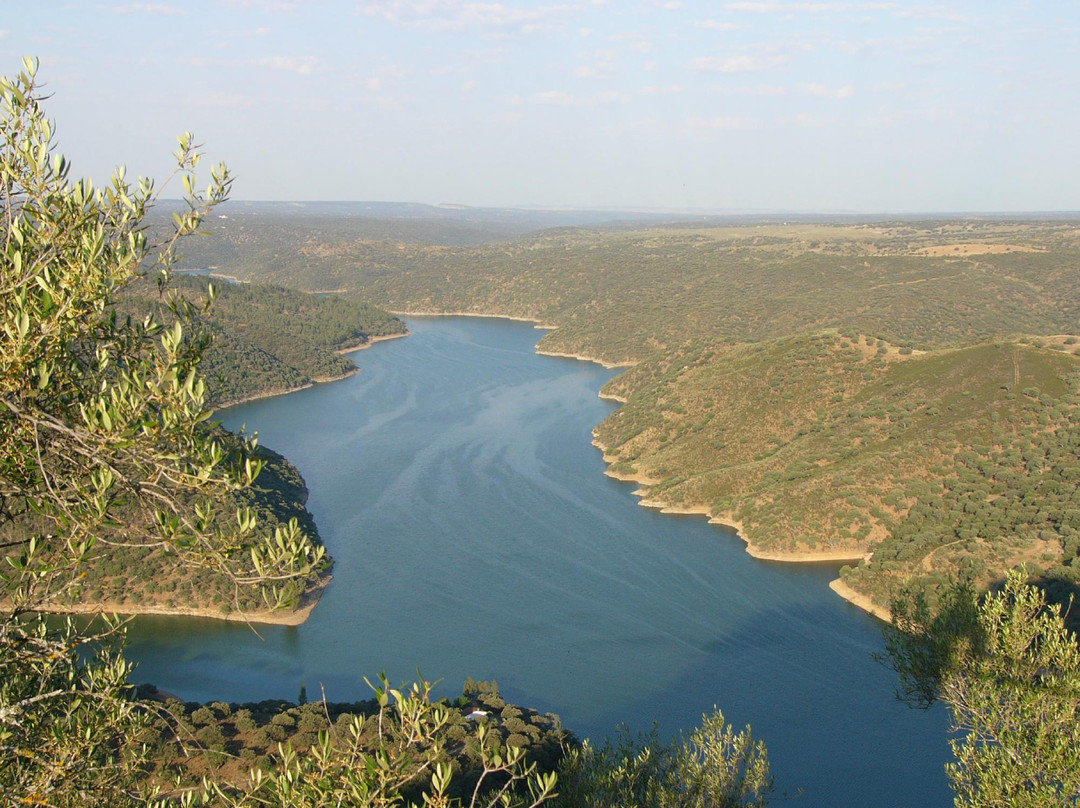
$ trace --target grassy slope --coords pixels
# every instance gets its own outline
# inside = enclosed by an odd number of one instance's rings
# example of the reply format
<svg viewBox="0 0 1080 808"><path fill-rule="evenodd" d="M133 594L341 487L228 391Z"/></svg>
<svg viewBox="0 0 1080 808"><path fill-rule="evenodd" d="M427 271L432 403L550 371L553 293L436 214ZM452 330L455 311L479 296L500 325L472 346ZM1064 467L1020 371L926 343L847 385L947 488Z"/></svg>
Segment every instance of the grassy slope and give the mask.
<svg viewBox="0 0 1080 808"><path fill-rule="evenodd" d="M1075 344L1045 336L1077 333L1080 309L1078 230L1067 223L958 221L831 227L825 225L610 231L562 229L480 247L451 247L341 239L315 245L273 243L276 261L261 265L257 276L304 287L358 290L391 309L481 312L530 317L559 327L543 339L541 349L638 364L605 391L628 402L596 431L619 471L650 479L644 496L682 507L702 506L741 524L750 543L766 553L876 553L875 562L845 572L848 583L882 603L903 575L915 574L931 585L946 573L967 570L987 580L1018 560L1036 564L1068 583L1074 551L1069 511L1078 499L1071 472L1025 459L1025 454L1059 455L1066 450L1075 420ZM1051 488L1053 504L1040 510L1009 505ZM221 271L256 273L247 258L243 266L226 265ZM1019 334L1043 334L1041 347Z"/></svg>

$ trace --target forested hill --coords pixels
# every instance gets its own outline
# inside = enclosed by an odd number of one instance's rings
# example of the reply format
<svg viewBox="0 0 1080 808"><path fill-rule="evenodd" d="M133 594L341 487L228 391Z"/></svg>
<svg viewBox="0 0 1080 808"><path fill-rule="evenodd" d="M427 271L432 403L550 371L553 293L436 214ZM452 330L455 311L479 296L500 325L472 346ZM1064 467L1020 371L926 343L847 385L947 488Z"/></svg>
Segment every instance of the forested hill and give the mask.
<svg viewBox="0 0 1080 808"><path fill-rule="evenodd" d="M338 352L360 347L377 338L405 334L403 321L356 297L344 295L325 297L269 285L228 283L219 279L214 283L219 294L203 321L214 337L201 365L213 405L292 390L314 382L338 378L356 371L356 364ZM108 542L85 563L80 586L52 604L57 609L106 608L122 612L192 613L220 617L242 612L245 619L285 622L302 618L319 594L332 563L329 558L307 578L283 583L285 613L269 613L260 590L239 587L226 575L212 568L177 566L175 558L159 548ZM317 526L306 507L307 489L299 472L283 457L264 447L258 448L266 464L253 487L233 493L228 505L249 508L258 520L258 532L271 535L295 518L299 529L318 542ZM129 284L118 307L121 312L141 319L147 312L162 310L158 287L150 278ZM200 308L207 294L208 277L174 273L169 285ZM9 528L19 532L33 525L19 523Z"/></svg>
<svg viewBox="0 0 1080 808"><path fill-rule="evenodd" d="M313 382L340 378L357 370L354 362L339 352L361 347L375 338L406 334L404 322L383 310L352 295L318 296L272 285L230 283L219 279L213 282L219 295L205 319L215 338L202 364L212 402L217 405L297 389ZM205 298L209 277L175 272L171 280L171 286L199 305ZM147 281L131 286L127 305L135 312L152 304L158 294L156 284Z"/></svg>
<svg viewBox="0 0 1080 808"><path fill-rule="evenodd" d="M405 334L403 321L352 295L319 296L277 286L232 283L216 280L217 298L202 320L214 337L201 365L213 405L293 390L313 382L339 378L355 371L357 366L340 352L361 347L377 338ZM53 601L52 608L70 610L107 608L122 612L192 613L223 617L243 611L245 618L285 622L302 618L303 608L316 600L332 563L329 558L309 576L282 584L286 613L268 613L262 590L236 586L228 575L205 566L176 566L176 559L156 546L143 546L122 541L104 542L84 564L80 586ZM283 457L264 447L258 448L265 465L254 486L232 494L228 506L248 508L257 518L257 532L272 536L279 527L286 530L294 518L299 529L318 543L317 527L305 505L308 493L300 473ZM168 322L157 283L148 277L129 284L117 305L119 313L141 320L148 312L157 312ZM169 285L201 309L206 297L209 277L174 273ZM34 528L32 516L7 526L15 536ZM137 514L124 512L125 519L136 520Z"/></svg>
<svg viewBox="0 0 1080 808"><path fill-rule="evenodd" d="M200 259L220 272L315 290L335 289L361 294L392 310L492 313L530 318L557 328L542 339L540 349L636 365L605 390L627 404L596 430L616 473L643 481L643 495L656 503L704 511L738 524L755 552L775 557L850 557L846 584L882 604L912 575L932 590L948 576L967 571L985 585L1019 562L1067 592L1080 580L1080 477L1074 468L1080 335L1080 228L1074 220L987 219L703 226L699 223L643 228L560 228L473 247L336 233L286 237L269 219L235 218L216 223L217 238L205 241Z"/></svg>
<svg viewBox="0 0 1080 808"><path fill-rule="evenodd" d="M333 564L329 557L309 576L278 584L285 597L283 611L269 611L261 587L238 586L226 573L208 566L178 566L176 556L158 544L146 545L107 535L85 559L77 586L67 588L48 605L58 611L183 614L260 621L289 623L307 615L302 610L316 602ZM256 518L258 534L273 536L277 528L286 528L293 519L299 529L319 543L318 529L306 506L308 491L300 472L281 455L262 446L256 452L265 464L254 486L233 492L220 507L247 507ZM5 538L16 539L37 526L31 515L5 525ZM125 526L135 523L140 517L128 508L118 507ZM0 602L5 602L14 584L7 580L0 581ZM17 562L17 553L0 558L7 565Z"/></svg>

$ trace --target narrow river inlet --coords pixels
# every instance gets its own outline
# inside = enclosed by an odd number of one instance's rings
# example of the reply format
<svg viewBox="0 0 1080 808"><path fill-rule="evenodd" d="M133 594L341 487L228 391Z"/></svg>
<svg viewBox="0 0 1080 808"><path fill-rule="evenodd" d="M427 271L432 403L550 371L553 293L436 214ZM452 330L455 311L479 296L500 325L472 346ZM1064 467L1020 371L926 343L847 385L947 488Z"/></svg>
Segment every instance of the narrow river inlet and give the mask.
<svg viewBox="0 0 1080 808"><path fill-rule="evenodd" d="M345 380L231 408L218 414L229 429L247 428L298 466L311 491L309 505L336 565L333 580L309 621L299 627L257 626L189 618L137 618L131 630L129 656L139 664L135 677L191 700L296 699L300 689L340 702L369 698L363 679L386 671L394 683L438 679L440 695L457 696L466 677L498 680L504 699L555 714L580 737L603 738L620 723L646 730L656 721L664 735L695 726L716 705L737 728L748 724L767 745L778 787L799 807L947 806L952 799L942 767L948 755L945 713L913 711L894 700L895 675L872 656L882 649L880 624L827 589L839 565L798 565L755 561L735 534L697 517L666 516L639 506L631 484L609 479L590 432L614 407L596 395L614 372L589 363L534 354L540 331L520 322L469 318L409 318L410 335L353 355L361 372Z"/></svg>

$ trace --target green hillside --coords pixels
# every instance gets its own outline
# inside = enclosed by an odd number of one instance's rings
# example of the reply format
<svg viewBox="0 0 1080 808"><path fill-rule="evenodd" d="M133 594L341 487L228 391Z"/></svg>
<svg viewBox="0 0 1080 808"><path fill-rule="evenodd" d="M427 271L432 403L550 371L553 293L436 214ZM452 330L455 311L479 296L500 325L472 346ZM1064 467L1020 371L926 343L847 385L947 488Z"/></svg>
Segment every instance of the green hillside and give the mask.
<svg viewBox="0 0 1080 808"><path fill-rule="evenodd" d="M1073 354L1004 341L924 354L903 354L895 347L829 332L711 351L675 353L664 362L641 365L609 384L605 392L620 396L633 389L627 403L595 430L615 473L658 483L644 487L645 497L681 508L704 508L726 521L738 524L756 554L774 557L826 556L855 558L872 553L873 561L844 572L847 584L885 604L897 585L912 577L935 586L960 569L987 583L1005 567L1023 563L1072 579L1073 567L1057 568L1076 557L1080 513L1077 509L1080 360Z"/></svg>
<svg viewBox="0 0 1080 808"><path fill-rule="evenodd" d="M406 328L398 318L353 295L319 296L263 284L239 284L216 281L217 299L204 321L214 336L202 368L208 384L211 400L219 405L248 398L297 389L313 382L339 378L355 371L357 366L341 352L361 347L375 338L405 334ZM208 278L177 273L170 285L198 306L205 300ZM128 307L137 315L156 303L157 287L146 280L130 289Z"/></svg>
<svg viewBox="0 0 1080 808"><path fill-rule="evenodd" d="M626 403L596 430L616 473L644 481L641 495L660 504L704 511L740 525L754 552L783 557L869 558L843 571L846 583L882 604L908 575L932 586L963 570L987 583L1020 561L1070 587L1077 487L1063 461L1036 463L1032 456L1063 458L1072 453L1080 305L1080 231L1072 222L970 220L599 229L562 228L479 246L436 245L371 238L285 239L267 223L230 219L211 242L244 243L259 257L273 248L274 260L204 255L221 272L308 289L336 289L361 294L392 310L487 313L530 318L552 327L539 349L635 365L604 390Z"/></svg>

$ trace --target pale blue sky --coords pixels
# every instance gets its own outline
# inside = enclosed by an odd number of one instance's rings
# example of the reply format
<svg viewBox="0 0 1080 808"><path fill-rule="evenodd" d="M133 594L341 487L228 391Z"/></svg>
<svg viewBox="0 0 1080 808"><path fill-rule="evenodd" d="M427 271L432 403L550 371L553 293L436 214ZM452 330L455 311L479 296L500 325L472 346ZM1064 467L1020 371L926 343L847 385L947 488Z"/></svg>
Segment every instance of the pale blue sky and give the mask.
<svg viewBox="0 0 1080 808"><path fill-rule="evenodd" d="M120 162L132 173L164 177L178 132L192 130L213 158L226 160L238 177L233 197L262 200L379 200L502 206L527 205L680 209L863 212L1080 210L1080 0L926 0L746 0L735 2L640 0L554 0L550 2L415 0L72 2L0 0L0 73L15 73L24 54L40 57L61 148L80 172L101 180Z"/></svg>

